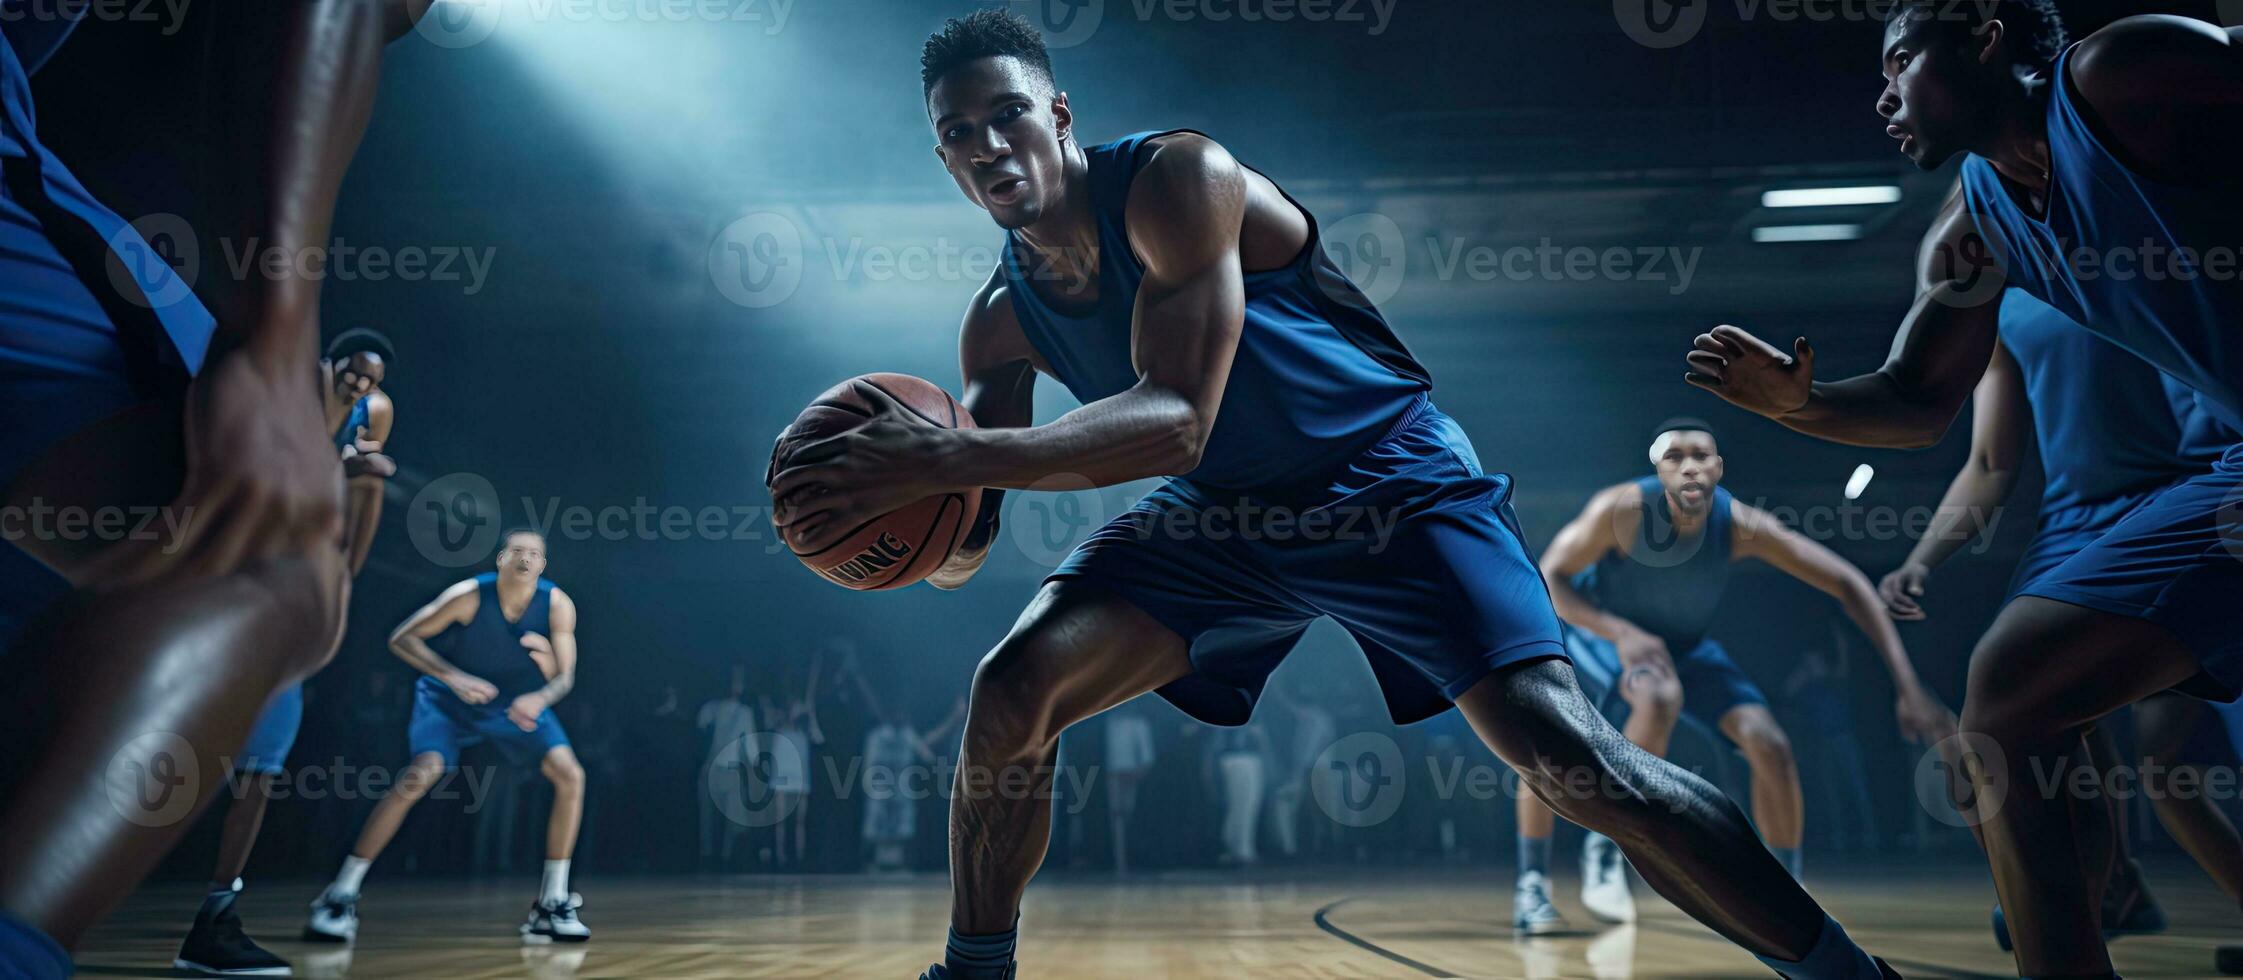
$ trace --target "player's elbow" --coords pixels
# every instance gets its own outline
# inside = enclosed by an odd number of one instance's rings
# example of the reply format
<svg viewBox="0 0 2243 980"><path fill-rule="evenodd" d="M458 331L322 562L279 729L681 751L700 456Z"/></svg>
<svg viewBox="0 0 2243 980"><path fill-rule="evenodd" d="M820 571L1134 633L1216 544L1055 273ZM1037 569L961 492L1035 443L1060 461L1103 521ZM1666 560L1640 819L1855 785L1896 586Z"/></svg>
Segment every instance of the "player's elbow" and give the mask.
<svg viewBox="0 0 2243 980"><path fill-rule="evenodd" d="M1182 475L1197 469L1203 458L1212 428L1212 419L1204 417L1205 413L1189 408L1172 415L1161 434L1164 462L1163 473L1169 475Z"/></svg>

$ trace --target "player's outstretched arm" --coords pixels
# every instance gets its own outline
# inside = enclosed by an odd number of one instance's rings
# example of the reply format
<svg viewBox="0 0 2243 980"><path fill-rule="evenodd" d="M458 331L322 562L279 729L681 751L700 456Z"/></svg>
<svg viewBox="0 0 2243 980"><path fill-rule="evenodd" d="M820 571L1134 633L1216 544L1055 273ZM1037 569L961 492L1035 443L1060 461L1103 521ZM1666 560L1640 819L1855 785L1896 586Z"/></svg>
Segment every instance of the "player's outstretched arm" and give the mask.
<svg viewBox="0 0 2243 980"><path fill-rule="evenodd" d="M1918 620L1926 617L1920 604L1930 572L1968 543L1991 528L2014 489L2022 466L2030 420L2030 410L2020 366L1999 342L1974 397L1971 453L1951 482L1931 522L1903 565L1880 581L1879 592L1895 619Z"/></svg>
<svg viewBox="0 0 2243 980"><path fill-rule="evenodd" d="M1767 562L1795 578L1837 599L1856 626L1872 640L1896 688L1896 712L1904 738L1930 745L1954 733L1956 722L1953 712L1924 687L1879 596L1864 573L1827 548L1795 532L1768 513L1740 502L1733 504L1733 554L1737 559L1756 558Z"/></svg>
<svg viewBox="0 0 2243 980"><path fill-rule="evenodd" d="M450 627L470 622L479 608L480 597L477 583L471 579L457 583L411 615L394 630L389 641L389 649L397 656L416 669L444 683L469 704L481 704L496 696L496 688L487 681L459 670L428 646L427 641Z"/></svg>
<svg viewBox="0 0 2243 980"><path fill-rule="evenodd" d="M1020 326L1000 274L994 274L975 295L961 327L960 354L964 388L963 403L979 428L1024 428L1033 422L1033 393L1039 359ZM985 563L997 531L1005 490L985 487L980 510L957 551L927 579L937 589L952 590L962 587Z"/></svg>
<svg viewBox="0 0 2243 980"><path fill-rule="evenodd" d="M526 649L550 658L552 671L547 684L538 690L516 696L507 709L508 718L524 731L534 731L543 712L572 692L575 680L578 650L576 637L577 611L572 598L556 586L549 596L548 635L526 634L521 640Z"/></svg>
<svg viewBox="0 0 2243 980"><path fill-rule="evenodd" d="M1788 355L1740 328L1724 325L1698 336L1688 357L1690 383L1798 431L1839 443L1886 448L1922 448L1936 444L1956 417L1984 371L1997 335L2002 276L1957 196L1953 197L1934 226L1919 261L1920 296L1902 323L1886 364L1874 373L1834 382L1813 381L1813 350L1802 336Z"/></svg>

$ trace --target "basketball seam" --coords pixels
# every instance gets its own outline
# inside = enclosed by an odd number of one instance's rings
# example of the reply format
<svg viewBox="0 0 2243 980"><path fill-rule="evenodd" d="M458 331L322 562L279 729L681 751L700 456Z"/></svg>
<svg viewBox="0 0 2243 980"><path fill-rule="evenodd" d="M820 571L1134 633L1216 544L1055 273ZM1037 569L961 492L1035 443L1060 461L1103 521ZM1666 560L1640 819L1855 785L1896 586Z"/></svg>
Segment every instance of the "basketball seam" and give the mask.
<svg viewBox="0 0 2243 980"><path fill-rule="evenodd" d="M929 424L940 426L943 424L911 405L892 391L882 386L877 382L866 380L864 383L887 395L903 408L924 420ZM949 395L947 391L936 386L938 392L942 393L947 401L955 401Z"/></svg>
<svg viewBox="0 0 2243 980"><path fill-rule="evenodd" d="M931 534L955 504L962 510L962 502L956 492L946 495L943 503L921 535L922 551L909 562L893 571L878 587L883 589L890 586L907 571L916 566L921 558L930 553L924 546L931 543Z"/></svg>

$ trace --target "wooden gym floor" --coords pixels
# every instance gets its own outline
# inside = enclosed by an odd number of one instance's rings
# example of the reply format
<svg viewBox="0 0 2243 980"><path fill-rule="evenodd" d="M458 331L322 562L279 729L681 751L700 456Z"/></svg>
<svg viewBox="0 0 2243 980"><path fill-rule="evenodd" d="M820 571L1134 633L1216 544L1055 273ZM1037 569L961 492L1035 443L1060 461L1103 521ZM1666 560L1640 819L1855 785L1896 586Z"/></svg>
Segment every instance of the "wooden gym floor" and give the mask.
<svg viewBox="0 0 2243 980"><path fill-rule="evenodd" d="M1637 885L1644 920L1629 928L1519 941L1509 932L1509 875L1376 869L1240 875L1197 873L1130 878L1050 875L1031 888L1023 921L1022 976L1035 978L1148 977L1236 978L1473 977L1591 978L1768 977L1768 971ZM241 903L251 934L296 963L297 976L488 978L866 977L911 980L938 954L948 915L947 884L941 876L870 878L853 876L589 879L579 883L594 939L583 947L523 947L514 935L535 881L475 882L406 879L375 870L362 903L361 940L349 950L303 944L294 938L319 882L252 882ZM1994 945L1986 925L1993 892L1983 867L1912 855L1872 867L1810 869L1810 887L1860 941L1912 978L2014 977L2010 958ZM2112 946L2119 970L2128 977L2210 977L2216 944L2243 941L2243 917L2198 871L2178 861L2150 863L2151 881L2174 924L2166 935L2123 939ZM164 977L198 895L193 886L155 886L136 895L83 944L80 976ZM1588 925L1570 875L1560 875L1558 902L1575 925Z"/></svg>

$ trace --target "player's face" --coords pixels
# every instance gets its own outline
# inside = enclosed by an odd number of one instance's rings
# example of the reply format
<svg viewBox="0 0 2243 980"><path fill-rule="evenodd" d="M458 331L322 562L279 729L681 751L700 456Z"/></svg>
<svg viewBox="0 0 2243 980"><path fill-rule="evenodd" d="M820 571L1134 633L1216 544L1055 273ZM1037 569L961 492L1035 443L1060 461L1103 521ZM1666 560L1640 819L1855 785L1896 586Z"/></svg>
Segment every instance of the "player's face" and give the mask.
<svg viewBox="0 0 2243 980"><path fill-rule="evenodd" d="M386 379L386 365L378 354L370 352L360 352L350 356L335 367L334 381L336 392L347 399L355 401L366 396L378 388Z"/></svg>
<svg viewBox="0 0 2243 980"><path fill-rule="evenodd" d="M1882 69L1887 82L1876 108L1887 123L1887 134L1899 142L1900 151L1924 170L1935 170L1955 155L1978 145L1990 125L1985 118L1997 99L1987 60L2001 49L1984 34L1969 34L1959 25L1918 17L1895 17L1883 34Z"/></svg>
<svg viewBox="0 0 2243 980"><path fill-rule="evenodd" d="M533 579L541 575L546 566L545 541L536 534L515 534L510 537L498 555L497 566L500 573L504 576Z"/></svg>
<svg viewBox="0 0 2243 980"><path fill-rule="evenodd" d="M1713 436L1707 432L1682 430L1663 434L1654 447L1659 453L1654 461L1658 477L1667 495L1678 511L1688 514L1701 514L1709 509L1715 488L1723 476L1723 463Z"/></svg>
<svg viewBox="0 0 2243 980"><path fill-rule="evenodd" d="M928 108L938 140L936 152L966 198L989 213L1000 227L1013 230L1032 224L1055 206L1062 184L1065 160L1063 145L1072 129L1065 94L1054 94L1041 76L1014 57L990 57L962 66L945 75L928 95Z"/></svg>

